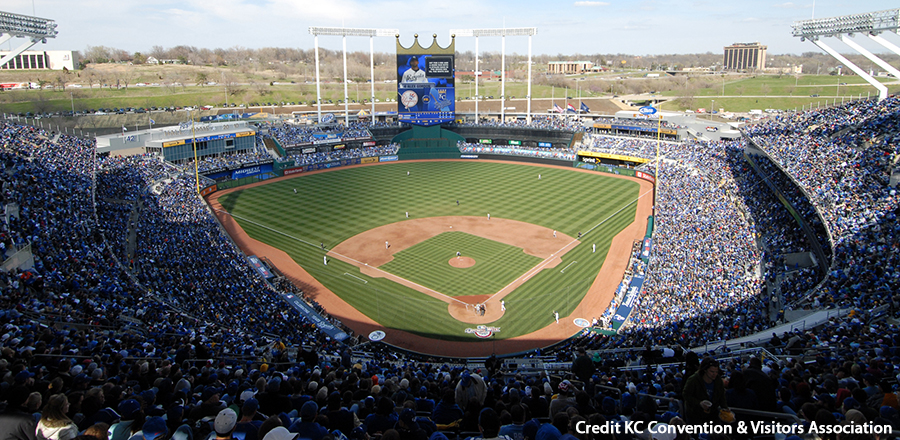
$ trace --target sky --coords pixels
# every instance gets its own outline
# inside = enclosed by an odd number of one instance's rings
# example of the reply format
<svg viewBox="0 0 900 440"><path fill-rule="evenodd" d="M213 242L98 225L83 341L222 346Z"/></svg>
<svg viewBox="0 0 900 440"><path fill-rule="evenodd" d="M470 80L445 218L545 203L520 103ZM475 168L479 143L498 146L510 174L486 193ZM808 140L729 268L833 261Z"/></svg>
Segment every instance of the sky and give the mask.
<svg viewBox="0 0 900 440"><path fill-rule="evenodd" d="M84 50L89 46L104 46L147 53L155 44L166 48L181 45L212 49L238 47L252 48L273 47L314 48L314 37L308 33L309 26L399 29L401 45L410 46L417 32L426 47L436 33L440 46L447 46L451 29L486 29L524 27L538 28L532 42L534 55L619 54L643 55L723 52L723 47L737 42L760 42L768 46L769 55L821 52L820 48L791 36L791 24L799 20L878 11L897 7L897 2L882 0L853 1L687 0L605 0L424 0L412 1L382 0L76 0L4 0L0 10L52 19L58 23L58 37L33 48L44 50ZM506 53L527 54L527 37L507 37ZM501 52L501 38L479 37L479 52ZM368 37L348 37L347 44L349 51L369 51ZM395 39L379 36L374 43L377 52L395 52ZM341 50L341 37L319 36L319 47ZM455 45L458 52L475 51L474 37L458 37ZM884 50L859 36L856 41L875 52ZM835 39L828 39L840 52L854 52ZM14 39L0 47L3 51L17 46L25 40ZM900 46L897 34L885 37Z"/></svg>

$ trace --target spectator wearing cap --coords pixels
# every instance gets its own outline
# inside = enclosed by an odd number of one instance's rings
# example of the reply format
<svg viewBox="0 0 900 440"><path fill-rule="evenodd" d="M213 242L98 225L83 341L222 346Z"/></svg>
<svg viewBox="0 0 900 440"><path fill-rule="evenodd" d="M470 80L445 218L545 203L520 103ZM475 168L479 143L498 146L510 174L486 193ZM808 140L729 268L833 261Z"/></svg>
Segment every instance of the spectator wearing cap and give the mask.
<svg viewBox="0 0 900 440"><path fill-rule="evenodd" d="M291 407L291 402L287 395L281 393L282 383L281 375L277 375L268 380L264 391L255 396L259 402L259 410L264 414L276 414Z"/></svg>
<svg viewBox="0 0 900 440"><path fill-rule="evenodd" d="M238 418L236 412L228 407L218 412L214 421L214 438L211 434L209 439L224 440L228 440L233 438L233 433L234 433Z"/></svg>
<svg viewBox="0 0 900 440"><path fill-rule="evenodd" d="M144 422L142 429L129 439L132 440L162 440L168 437L168 429L166 420L161 417L150 417ZM185 437L180 435L178 436L173 436L173 439L179 438L183 438Z"/></svg>
<svg viewBox="0 0 900 440"><path fill-rule="evenodd" d="M268 432L262 440L293 440L297 438L299 434L292 433L286 428L282 426L278 426Z"/></svg>
<svg viewBox="0 0 900 440"><path fill-rule="evenodd" d="M23 387L16 389L12 389L6 394L7 400L7 405L4 411L0 415L0 439L19 440L35 440L35 432L36 422L33 416L24 405L29 395L28 390Z"/></svg>
<svg viewBox="0 0 900 440"><path fill-rule="evenodd" d="M470 373L467 369L460 374L460 379L457 384L455 394L455 402L462 410L466 411L471 398L475 398L478 403L479 407L484 403L487 393L486 384L479 374L475 373Z"/></svg>
<svg viewBox="0 0 900 440"><path fill-rule="evenodd" d="M394 428L400 434L400 440L427 440L428 436L425 430L417 423L415 410L410 408L404 408L401 412Z"/></svg>
<svg viewBox="0 0 900 440"><path fill-rule="evenodd" d="M364 424L366 431L370 436L378 433L383 433L394 426L398 419L397 415L394 411L394 405L392 400L383 396L378 398L376 405L376 410L374 414L371 414L365 419Z"/></svg>
<svg viewBox="0 0 900 440"><path fill-rule="evenodd" d="M68 400L64 394L55 394L50 397L41 414L41 418L37 425L35 435L37 440L70 440L74 438L78 435L78 428L67 415L69 408Z"/></svg>
<svg viewBox="0 0 900 440"><path fill-rule="evenodd" d="M550 402L549 413L551 418L569 407L574 406L576 402L572 394L574 387L571 382L567 380L563 380L558 386L559 392L556 398Z"/></svg>
<svg viewBox="0 0 900 440"><path fill-rule="evenodd" d="M126 399L119 403L118 408L118 412L120 417L120 421L112 425L109 430L110 434L110 440L126 440L130 438L142 429L145 420L141 405L136 399Z"/></svg>
<svg viewBox="0 0 900 440"><path fill-rule="evenodd" d="M208 386L203 389L200 400L201 403L190 410L188 414L188 419L194 421L209 417L217 416L224 407L223 403L220 400L220 390L211 386Z"/></svg>
<svg viewBox="0 0 900 440"><path fill-rule="evenodd" d="M236 424L234 433L242 433L244 440L257 440L258 431L263 422L262 420L254 420L257 414L259 406L258 401L252 397L245 400L241 408L241 418Z"/></svg>
<svg viewBox="0 0 900 440"><path fill-rule="evenodd" d="M415 399L416 405L416 410L424 412L431 413L434 411L435 404L434 400L429 398L428 393L427 387L421 386Z"/></svg>
<svg viewBox="0 0 900 440"><path fill-rule="evenodd" d="M317 422L316 418L318 414L318 404L314 401L307 401L301 408L299 416L289 427L290 432L299 434L299 437L306 438L313 440L320 440L329 434L328 430Z"/></svg>
<svg viewBox="0 0 900 440"><path fill-rule="evenodd" d="M701 362L698 371L690 376L685 383L683 394L685 402L685 414L688 423L700 424L717 420L719 409L727 407L724 384L719 374L719 363L711 358L704 358Z"/></svg>

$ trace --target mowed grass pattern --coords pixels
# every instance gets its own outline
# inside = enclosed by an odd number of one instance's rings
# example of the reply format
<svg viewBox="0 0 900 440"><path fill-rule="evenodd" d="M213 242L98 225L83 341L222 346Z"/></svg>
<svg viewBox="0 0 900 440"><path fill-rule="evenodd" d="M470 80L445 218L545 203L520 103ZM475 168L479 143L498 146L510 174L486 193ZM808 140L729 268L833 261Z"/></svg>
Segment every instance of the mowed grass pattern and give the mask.
<svg viewBox="0 0 900 440"><path fill-rule="evenodd" d="M457 321L449 316L446 303L382 278L370 278L351 265L335 260L323 266L321 243L330 248L359 233L386 224L404 221L406 211L414 218L456 215L482 216L490 213L493 218L509 218L554 229L573 237L583 231L582 244L567 252L558 268L544 270L506 297L507 313L493 325L502 329L494 338L508 338L531 332L553 323L553 310L566 317L581 300L600 269L613 237L634 220L639 187L638 183L602 174L536 167L521 164L449 161L426 161L388 164L335 170L288 179L223 195L219 200L251 237L285 251L302 267L335 294L383 326L436 338L455 340L473 340L474 336L463 333L469 325ZM597 253L591 253L591 244L597 244ZM306 289L314 299L319 293Z"/></svg>
<svg viewBox="0 0 900 440"><path fill-rule="evenodd" d="M480 295L494 294L508 284L539 263L542 259L524 253L522 249L462 232L445 232L395 254L393 260L381 266L381 269L442 293L449 296ZM473 258L476 262L474 266L467 268L458 268L450 266L448 260L455 258L457 250L464 256Z"/></svg>

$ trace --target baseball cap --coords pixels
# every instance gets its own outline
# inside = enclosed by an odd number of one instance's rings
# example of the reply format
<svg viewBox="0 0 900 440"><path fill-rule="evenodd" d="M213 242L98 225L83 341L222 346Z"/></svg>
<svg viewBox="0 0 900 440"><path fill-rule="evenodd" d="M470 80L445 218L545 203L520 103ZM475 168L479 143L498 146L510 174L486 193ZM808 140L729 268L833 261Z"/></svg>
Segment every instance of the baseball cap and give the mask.
<svg viewBox="0 0 900 440"><path fill-rule="evenodd" d="M118 407L118 411L122 419L129 420L134 419L139 413L141 409L141 405L137 400L133 399L127 399L119 403Z"/></svg>
<svg viewBox="0 0 900 440"><path fill-rule="evenodd" d="M152 417L147 419L142 427L143 440L154 440L158 438L163 437L167 434L168 430L166 425L166 421L161 417Z"/></svg>
<svg viewBox="0 0 900 440"><path fill-rule="evenodd" d="M267 433L263 439L264 440L292 440L299 434L295 433L292 433L286 428L282 426L278 426Z"/></svg>
<svg viewBox="0 0 900 440"><path fill-rule="evenodd" d="M221 435L230 433L235 427L237 419L237 415L234 410L227 408L219 412L215 419L214 426L216 433Z"/></svg>

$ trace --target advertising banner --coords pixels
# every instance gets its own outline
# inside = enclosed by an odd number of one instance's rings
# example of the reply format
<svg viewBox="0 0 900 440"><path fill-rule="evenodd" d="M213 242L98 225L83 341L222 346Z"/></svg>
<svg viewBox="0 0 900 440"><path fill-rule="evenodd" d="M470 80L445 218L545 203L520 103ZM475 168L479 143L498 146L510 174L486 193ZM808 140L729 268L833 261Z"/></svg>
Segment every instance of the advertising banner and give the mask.
<svg viewBox="0 0 900 440"><path fill-rule="evenodd" d="M428 126L453 121L455 117L454 62L455 50L453 42L448 48L442 48L435 42L428 48L420 47L418 39L410 49L402 46L397 38L397 84L398 120L417 125Z"/></svg>
<svg viewBox="0 0 900 440"><path fill-rule="evenodd" d="M294 174L296 174L304 172L304 167L299 167L295 168L286 169L283 171L283 175L286 176Z"/></svg>
<svg viewBox="0 0 900 440"><path fill-rule="evenodd" d="M373 163L377 163L378 161L378 157L368 157L364 158L361 158L360 163L364 164Z"/></svg>
<svg viewBox="0 0 900 440"><path fill-rule="evenodd" d="M380 162L384 162L397 161L399 160L398 156L394 155L390 156L381 156L379 159Z"/></svg>
<svg viewBox="0 0 900 440"><path fill-rule="evenodd" d="M258 175L260 174L273 172L273 168L272 164L267 164L263 165L255 166L232 171L232 179L236 180L236 179Z"/></svg>
<svg viewBox="0 0 900 440"><path fill-rule="evenodd" d="M619 329L627 320L634 307L639 296L645 279L645 275L635 275L632 279L621 305L617 309L612 319L612 327L615 329Z"/></svg>
<svg viewBox="0 0 900 440"><path fill-rule="evenodd" d="M249 255L248 259L252 267L257 270L258 273L266 279L270 279L274 276L268 269L266 265L262 263L257 256L253 255Z"/></svg>

